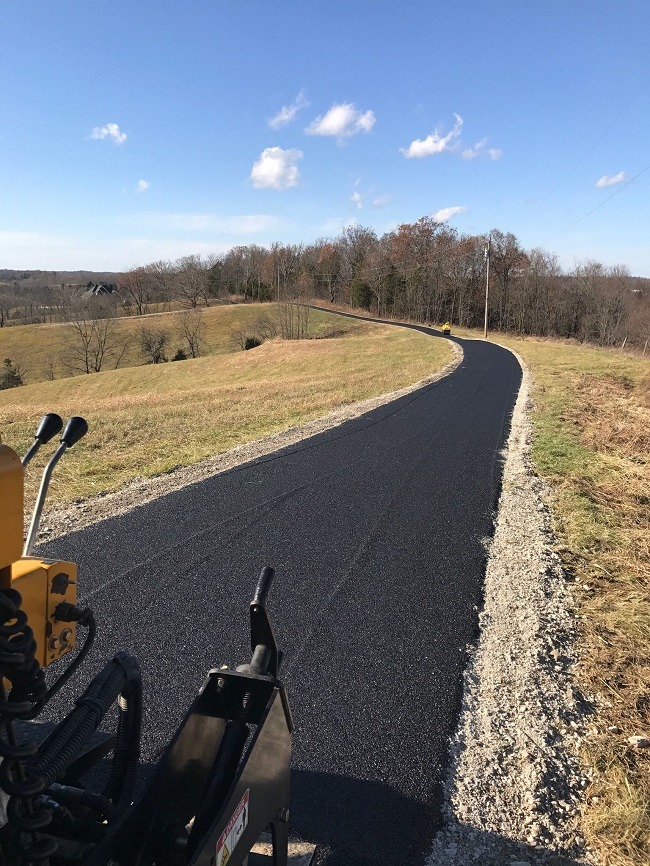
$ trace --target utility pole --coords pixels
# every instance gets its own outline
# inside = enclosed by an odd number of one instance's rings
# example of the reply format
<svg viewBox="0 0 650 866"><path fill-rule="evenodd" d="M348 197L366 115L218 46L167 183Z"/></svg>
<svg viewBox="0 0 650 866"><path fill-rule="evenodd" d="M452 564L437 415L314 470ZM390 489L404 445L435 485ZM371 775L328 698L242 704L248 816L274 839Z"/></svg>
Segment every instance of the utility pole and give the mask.
<svg viewBox="0 0 650 866"><path fill-rule="evenodd" d="M489 288L490 261L491 249L491 234L488 239L488 243L484 250L487 265L486 268L486 278L485 301L484 328L484 338L487 339L488 333L488 310Z"/></svg>

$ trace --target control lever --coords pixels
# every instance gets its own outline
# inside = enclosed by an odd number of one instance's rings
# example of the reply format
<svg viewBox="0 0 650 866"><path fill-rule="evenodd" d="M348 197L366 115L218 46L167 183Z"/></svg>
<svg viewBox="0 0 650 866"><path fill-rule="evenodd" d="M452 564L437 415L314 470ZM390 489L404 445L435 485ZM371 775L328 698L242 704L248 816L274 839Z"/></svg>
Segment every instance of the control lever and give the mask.
<svg viewBox="0 0 650 866"><path fill-rule="evenodd" d="M77 443L88 432L88 425L84 418L73 416L67 422L60 438L60 444L44 470L33 514L23 552L23 556L29 556L38 531L41 516L50 481L54 468L67 449Z"/></svg>
<svg viewBox="0 0 650 866"><path fill-rule="evenodd" d="M63 420L57 413L47 413L42 418L36 431L34 441L25 454L22 460L22 465L24 469L36 454L41 446L49 442L54 436L60 432L63 427Z"/></svg>

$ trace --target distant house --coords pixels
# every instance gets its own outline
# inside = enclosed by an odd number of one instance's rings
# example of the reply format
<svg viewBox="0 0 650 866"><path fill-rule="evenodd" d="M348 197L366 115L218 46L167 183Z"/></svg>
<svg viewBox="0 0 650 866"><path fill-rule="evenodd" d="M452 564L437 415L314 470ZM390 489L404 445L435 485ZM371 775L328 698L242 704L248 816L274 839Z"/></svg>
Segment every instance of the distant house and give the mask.
<svg viewBox="0 0 650 866"><path fill-rule="evenodd" d="M96 284L88 288L82 295L83 298L89 298L113 294L116 293L116 287L111 284Z"/></svg>

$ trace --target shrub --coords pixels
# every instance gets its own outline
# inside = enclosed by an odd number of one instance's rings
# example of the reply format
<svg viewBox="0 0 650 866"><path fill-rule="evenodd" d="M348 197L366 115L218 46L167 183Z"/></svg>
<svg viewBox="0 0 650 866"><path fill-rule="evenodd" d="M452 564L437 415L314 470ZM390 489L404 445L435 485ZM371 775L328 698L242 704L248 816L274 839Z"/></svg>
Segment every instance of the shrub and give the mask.
<svg viewBox="0 0 650 866"><path fill-rule="evenodd" d="M24 384L22 375L19 366L13 363L11 359L5 357L4 362L4 368L0 372L0 390L5 390L21 386Z"/></svg>

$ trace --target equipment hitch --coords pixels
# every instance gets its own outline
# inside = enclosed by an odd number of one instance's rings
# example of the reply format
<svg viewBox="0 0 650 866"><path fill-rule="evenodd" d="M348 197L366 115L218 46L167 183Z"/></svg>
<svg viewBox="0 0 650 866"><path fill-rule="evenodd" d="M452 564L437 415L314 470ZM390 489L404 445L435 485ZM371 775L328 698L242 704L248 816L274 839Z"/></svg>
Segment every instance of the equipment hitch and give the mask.
<svg viewBox="0 0 650 866"><path fill-rule="evenodd" d="M291 748L293 724L285 690L278 678L282 662L266 608L266 600L275 572L267 566L262 570L250 608L252 661L233 670L224 666L210 671L190 709L156 767L139 802L114 826L86 862L90 866L194 866L218 866L272 862L274 866L287 865ZM250 853L264 832L271 830L273 857Z"/></svg>

